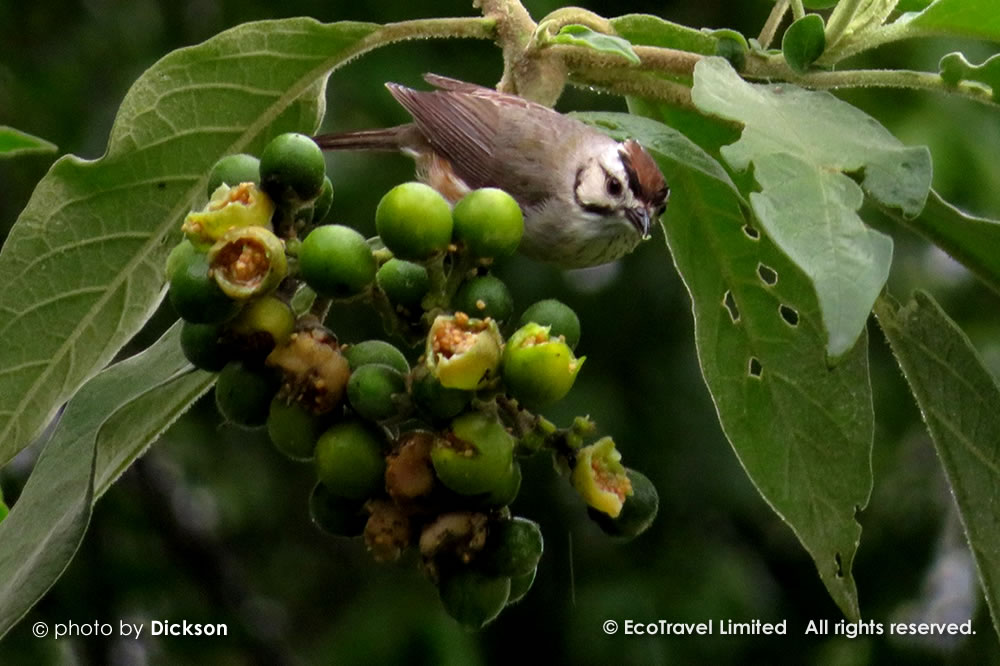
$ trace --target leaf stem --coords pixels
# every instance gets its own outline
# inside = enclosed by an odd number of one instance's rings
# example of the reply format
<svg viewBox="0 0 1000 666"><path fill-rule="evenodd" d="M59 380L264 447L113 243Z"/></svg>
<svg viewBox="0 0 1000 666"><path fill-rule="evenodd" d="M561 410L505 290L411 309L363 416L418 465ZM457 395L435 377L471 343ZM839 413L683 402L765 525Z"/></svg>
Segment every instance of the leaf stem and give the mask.
<svg viewBox="0 0 1000 666"><path fill-rule="evenodd" d="M763 49L769 48L786 13L789 7L789 0L777 0L771 12L765 22L758 37L758 41Z"/></svg>
<svg viewBox="0 0 1000 666"><path fill-rule="evenodd" d="M747 64L741 74L748 79L781 79L800 86L817 89L870 88L902 88L955 94L968 99L993 106L1000 106L994 99L989 89L977 83L963 81L955 85L946 84L938 74L911 70L862 70L818 71L799 74L790 69L780 58L748 59Z"/></svg>
<svg viewBox="0 0 1000 666"><path fill-rule="evenodd" d="M828 48L835 46L848 30L860 6L866 0L841 0L837 5L831 14L827 25L825 35Z"/></svg>
<svg viewBox="0 0 1000 666"><path fill-rule="evenodd" d="M805 16L805 12L802 0L791 0L791 5L793 20L797 20L802 18Z"/></svg>

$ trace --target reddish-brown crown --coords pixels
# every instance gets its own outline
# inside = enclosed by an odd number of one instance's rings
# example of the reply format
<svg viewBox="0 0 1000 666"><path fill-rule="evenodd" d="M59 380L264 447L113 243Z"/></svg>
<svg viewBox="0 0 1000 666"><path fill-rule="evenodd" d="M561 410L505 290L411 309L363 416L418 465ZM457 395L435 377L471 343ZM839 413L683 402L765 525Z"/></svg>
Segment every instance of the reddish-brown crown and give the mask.
<svg viewBox="0 0 1000 666"><path fill-rule="evenodd" d="M636 197L654 209L660 207L665 203L669 190L665 180L657 164L646 150L636 140L630 139L624 142L622 146L623 162L629 177L629 185Z"/></svg>

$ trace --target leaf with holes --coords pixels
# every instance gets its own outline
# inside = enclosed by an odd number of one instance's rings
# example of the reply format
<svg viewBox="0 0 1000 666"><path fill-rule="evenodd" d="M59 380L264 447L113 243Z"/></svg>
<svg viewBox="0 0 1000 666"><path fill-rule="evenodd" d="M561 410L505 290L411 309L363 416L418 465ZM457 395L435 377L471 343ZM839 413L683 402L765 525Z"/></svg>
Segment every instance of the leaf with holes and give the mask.
<svg viewBox="0 0 1000 666"><path fill-rule="evenodd" d="M861 202L861 191L847 173L860 173L862 190L884 206L899 208L905 217L914 217L922 210L930 188L931 169L930 156L926 147L905 147L871 117L826 92L807 91L791 85L756 85L745 83L723 59L706 59L697 64L692 99L702 111L745 124L740 141L721 149L725 160L740 171L753 164L763 191L752 200L756 214L772 239L809 277L817 293L828 338L828 353L835 358L849 351L862 333L874 301L885 282L891 260L891 240L866 228L856 212Z"/></svg>
<svg viewBox="0 0 1000 666"><path fill-rule="evenodd" d="M652 152L673 190L663 224L675 263L692 297L698 357L724 430L749 477L766 501L786 521L815 561L822 580L834 600L851 620L859 617L857 590L850 570L862 530L854 518L857 509L866 506L872 486L871 453L874 423L866 344L856 345L834 369L826 365L824 332L819 307L808 278L756 228L748 224L741 196L721 166L677 131L651 120L625 114L579 114L581 118L618 137L633 136Z"/></svg>
<svg viewBox="0 0 1000 666"><path fill-rule="evenodd" d="M1000 503L1000 388L963 332L928 294L916 291L910 303L903 307L882 298L876 306L877 317L916 399L948 478L979 573L996 630L1000 633L1000 515L996 508Z"/></svg>
<svg viewBox="0 0 1000 666"><path fill-rule="evenodd" d="M52 143L8 126L0 126L0 159L29 154L48 154L57 152L58 148Z"/></svg>
<svg viewBox="0 0 1000 666"><path fill-rule="evenodd" d="M118 113L105 156L93 162L70 156L58 160L39 184L0 253L0 337L5 342L0 348L0 465L6 462L30 441L60 405L108 361L152 313L162 296L164 258L179 238L180 221L203 197L209 169L218 158L230 152L259 151L272 136L283 131L315 131L323 114L325 80L330 70L363 50L378 26L358 23L321 24L308 18L245 24L222 33L200 45L170 53L144 73L127 94Z"/></svg>
<svg viewBox="0 0 1000 666"><path fill-rule="evenodd" d="M108 368L89 381L69 403L57 427L38 460L30 478L7 518L0 525L0 638L42 597L61 575L73 557L86 531L93 504L128 465L211 385L215 376L203 371L192 371L179 346L180 324L176 325L147 351Z"/></svg>

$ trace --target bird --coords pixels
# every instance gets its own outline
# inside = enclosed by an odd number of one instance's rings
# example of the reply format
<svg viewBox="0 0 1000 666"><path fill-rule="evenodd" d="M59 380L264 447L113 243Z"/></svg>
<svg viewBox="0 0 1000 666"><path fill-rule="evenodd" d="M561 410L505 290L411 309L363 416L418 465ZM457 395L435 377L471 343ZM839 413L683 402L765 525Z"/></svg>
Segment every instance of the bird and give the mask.
<svg viewBox="0 0 1000 666"><path fill-rule="evenodd" d="M411 115L413 122L393 127L319 135L312 138L325 150L399 151L416 159L416 178L431 186L453 203L472 190L487 187L503 189L517 201L524 216L524 233L518 250L531 258L566 268L582 268L613 262L635 249L640 241L649 237L652 223L664 212L669 194L668 186L653 157L632 138L620 142L571 117L518 96L435 74L425 74L423 79L434 88L424 92L395 83L385 83L391 95Z"/></svg>

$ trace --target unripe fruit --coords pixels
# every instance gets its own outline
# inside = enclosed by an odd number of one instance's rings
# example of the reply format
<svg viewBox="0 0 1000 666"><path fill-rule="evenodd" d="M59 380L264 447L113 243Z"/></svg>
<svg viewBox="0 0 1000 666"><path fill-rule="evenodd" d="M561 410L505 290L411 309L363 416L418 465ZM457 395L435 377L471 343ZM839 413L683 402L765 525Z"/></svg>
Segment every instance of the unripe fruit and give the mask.
<svg viewBox="0 0 1000 666"><path fill-rule="evenodd" d="M333 494L350 499L361 500L371 497L382 489L385 463L381 450L381 439L361 421L350 420L334 425L322 434L317 443L314 454L318 478Z"/></svg>
<svg viewBox="0 0 1000 666"><path fill-rule="evenodd" d="M620 460L622 455L617 450L611 437L606 436L594 443L578 450L571 478L572 485L590 507L612 518L617 518L620 514L626 498L633 492L630 480Z"/></svg>
<svg viewBox="0 0 1000 666"><path fill-rule="evenodd" d="M197 251L191 241L185 238L180 241L171 251L166 261L165 268L165 275L167 280L170 281L177 270L189 260L189 257Z"/></svg>
<svg viewBox="0 0 1000 666"><path fill-rule="evenodd" d="M287 274L287 261L283 242L269 229L259 226L230 228L209 250L207 256L210 266L211 275L225 294L234 300L243 300L264 295L274 290Z"/></svg>
<svg viewBox="0 0 1000 666"><path fill-rule="evenodd" d="M264 358L276 347L285 343L293 332L295 324L295 316L288 304L273 296L266 296L249 302L229 326L235 339L234 343L244 354L244 358Z"/></svg>
<svg viewBox="0 0 1000 666"><path fill-rule="evenodd" d="M387 365L402 374L408 373L410 369L405 357L399 349L390 343L381 340L373 339L343 347L343 354L348 361L352 370L356 370L362 366L373 363Z"/></svg>
<svg viewBox="0 0 1000 666"><path fill-rule="evenodd" d="M453 316L441 315L435 318L428 335L425 351L427 368L443 387L467 390L476 390L490 385L497 373L501 361L503 341L496 324L493 320L470 319L465 313L460 312Z"/></svg>
<svg viewBox="0 0 1000 666"><path fill-rule="evenodd" d="M626 496L620 513L615 519L604 513L588 507L588 515L596 522L599 527L609 535L631 539L641 534L649 528L655 518L658 511L658 494L654 485L646 476L635 470L626 468L626 473L631 485L632 493Z"/></svg>
<svg viewBox="0 0 1000 666"><path fill-rule="evenodd" d="M199 248L211 245L232 229L248 227L263 227L270 230L272 217L274 210L274 203L269 196L252 183L247 182L231 187L222 184L217 188L202 211L194 211L187 215L181 228L189 239Z"/></svg>
<svg viewBox="0 0 1000 666"><path fill-rule="evenodd" d="M321 192L326 168L324 156L318 145L308 136L296 133L286 133L275 137L263 150L260 160L261 187L277 202L285 204L298 205L316 198Z"/></svg>
<svg viewBox="0 0 1000 666"><path fill-rule="evenodd" d="M207 194L210 198L218 187L223 184L233 187L245 182L259 184L260 180L259 168L260 162L256 157L248 154L234 154L223 157L215 163L209 174L207 189Z"/></svg>
<svg viewBox="0 0 1000 666"><path fill-rule="evenodd" d="M510 579L505 577L490 577L469 567L454 572L444 578L439 585L439 593L442 604L447 613L461 625L469 629L480 629L498 616L508 600L510 591Z"/></svg>
<svg viewBox="0 0 1000 666"><path fill-rule="evenodd" d="M432 464L439 479L448 488L462 495L474 495L493 492L504 483L513 460L514 439L500 423L481 413L471 412L453 419L450 430L435 441L431 454Z"/></svg>
<svg viewBox="0 0 1000 666"><path fill-rule="evenodd" d="M347 396L352 407L361 417L375 421L386 419L396 414L399 408L397 403L393 400L393 396L404 393L406 389L404 376L398 371L387 365L373 363L362 366L353 371L347 386Z"/></svg>
<svg viewBox="0 0 1000 666"><path fill-rule="evenodd" d="M541 531L537 523L520 517L491 524L486 545L476 562L478 567L487 574L499 576L518 576L528 574L536 568L543 551L543 539Z"/></svg>
<svg viewBox="0 0 1000 666"><path fill-rule="evenodd" d="M518 576L511 577L511 587L507 605L510 605L519 602L527 593L531 588L536 576L537 568L525 574Z"/></svg>
<svg viewBox="0 0 1000 666"><path fill-rule="evenodd" d="M472 278L464 283L455 296L452 305L455 310L463 312L474 318L483 319L490 318L498 322L505 322L513 313L514 305L511 293L503 281L493 275L486 275Z"/></svg>
<svg viewBox="0 0 1000 666"><path fill-rule="evenodd" d="M549 334L553 337L563 337L566 343L571 349L575 349L580 339L581 333L580 321L576 314L570 307L555 299L546 299L535 303L525 310L519 321L520 327L532 322L542 326L550 326Z"/></svg>
<svg viewBox="0 0 1000 666"><path fill-rule="evenodd" d="M550 337L549 328L529 323L513 334L505 347L503 359L503 379L508 392L528 409L536 409L550 405L561 399L569 392L586 357L576 358L567 344L560 339Z"/></svg>
<svg viewBox="0 0 1000 666"><path fill-rule="evenodd" d="M522 480L522 474L520 464L515 460L496 489L487 495L483 501L486 506L497 508L508 506L516 499L519 493Z"/></svg>
<svg viewBox="0 0 1000 666"><path fill-rule="evenodd" d="M182 258L174 269L169 290L169 300L182 319L195 323L218 323L230 319L240 311L240 304L225 295L210 275L209 261L204 253L193 252Z"/></svg>
<svg viewBox="0 0 1000 666"><path fill-rule="evenodd" d="M422 367L414 374L411 386L411 395L417 407L433 420L450 420L462 412L472 399L473 393L469 391L443 387L440 382L426 367Z"/></svg>
<svg viewBox="0 0 1000 666"><path fill-rule="evenodd" d="M453 212L455 238L474 256L483 258L508 256L516 251L524 231L524 219L519 205L508 193L495 188L482 188L468 193L456 205Z"/></svg>
<svg viewBox="0 0 1000 666"><path fill-rule="evenodd" d="M216 324L197 324L186 321L182 324L180 345L184 356L197 368L211 372L217 372L223 369L230 359L230 349L223 337L223 327Z"/></svg>
<svg viewBox="0 0 1000 666"><path fill-rule="evenodd" d="M335 495L329 491L323 483L319 482L314 486L309 499L309 510L312 521L319 529L335 536L351 537L358 536L364 531L368 516L363 509L363 502L343 498Z"/></svg>
<svg viewBox="0 0 1000 666"><path fill-rule="evenodd" d="M278 396L272 400L266 424L269 436L275 447L283 454L292 460L304 461L312 459L317 442L324 429L323 419L304 407L301 403Z"/></svg>
<svg viewBox="0 0 1000 666"><path fill-rule="evenodd" d="M394 258L386 262L377 272L376 279L379 286L394 306L405 308L418 308L430 288L430 280L426 268L422 265L400 259Z"/></svg>
<svg viewBox="0 0 1000 666"><path fill-rule="evenodd" d="M270 404L279 386L271 372L263 368L252 368L240 361L232 361L223 368L218 377L215 388L216 405L220 413L227 421L236 425L251 428L263 426L267 420Z"/></svg>
<svg viewBox="0 0 1000 666"><path fill-rule="evenodd" d="M443 196L429 186L418 182L409 182L394 187L381 199L376 211L376 229L383 243L398 257L404 259L423 260L446 250L451 240L453 225L450 206Z"/></svg>
<svg viewBox="0 0 1000 666"><path fill-rule="evenodd" d="M363 236L353 229L342 225L325 225L313 229L304 240L299 251L299 264L302 277L317 293L330 298L344 297L359 293L374 281L376 269L376 262L371 250Z"/></svg>

